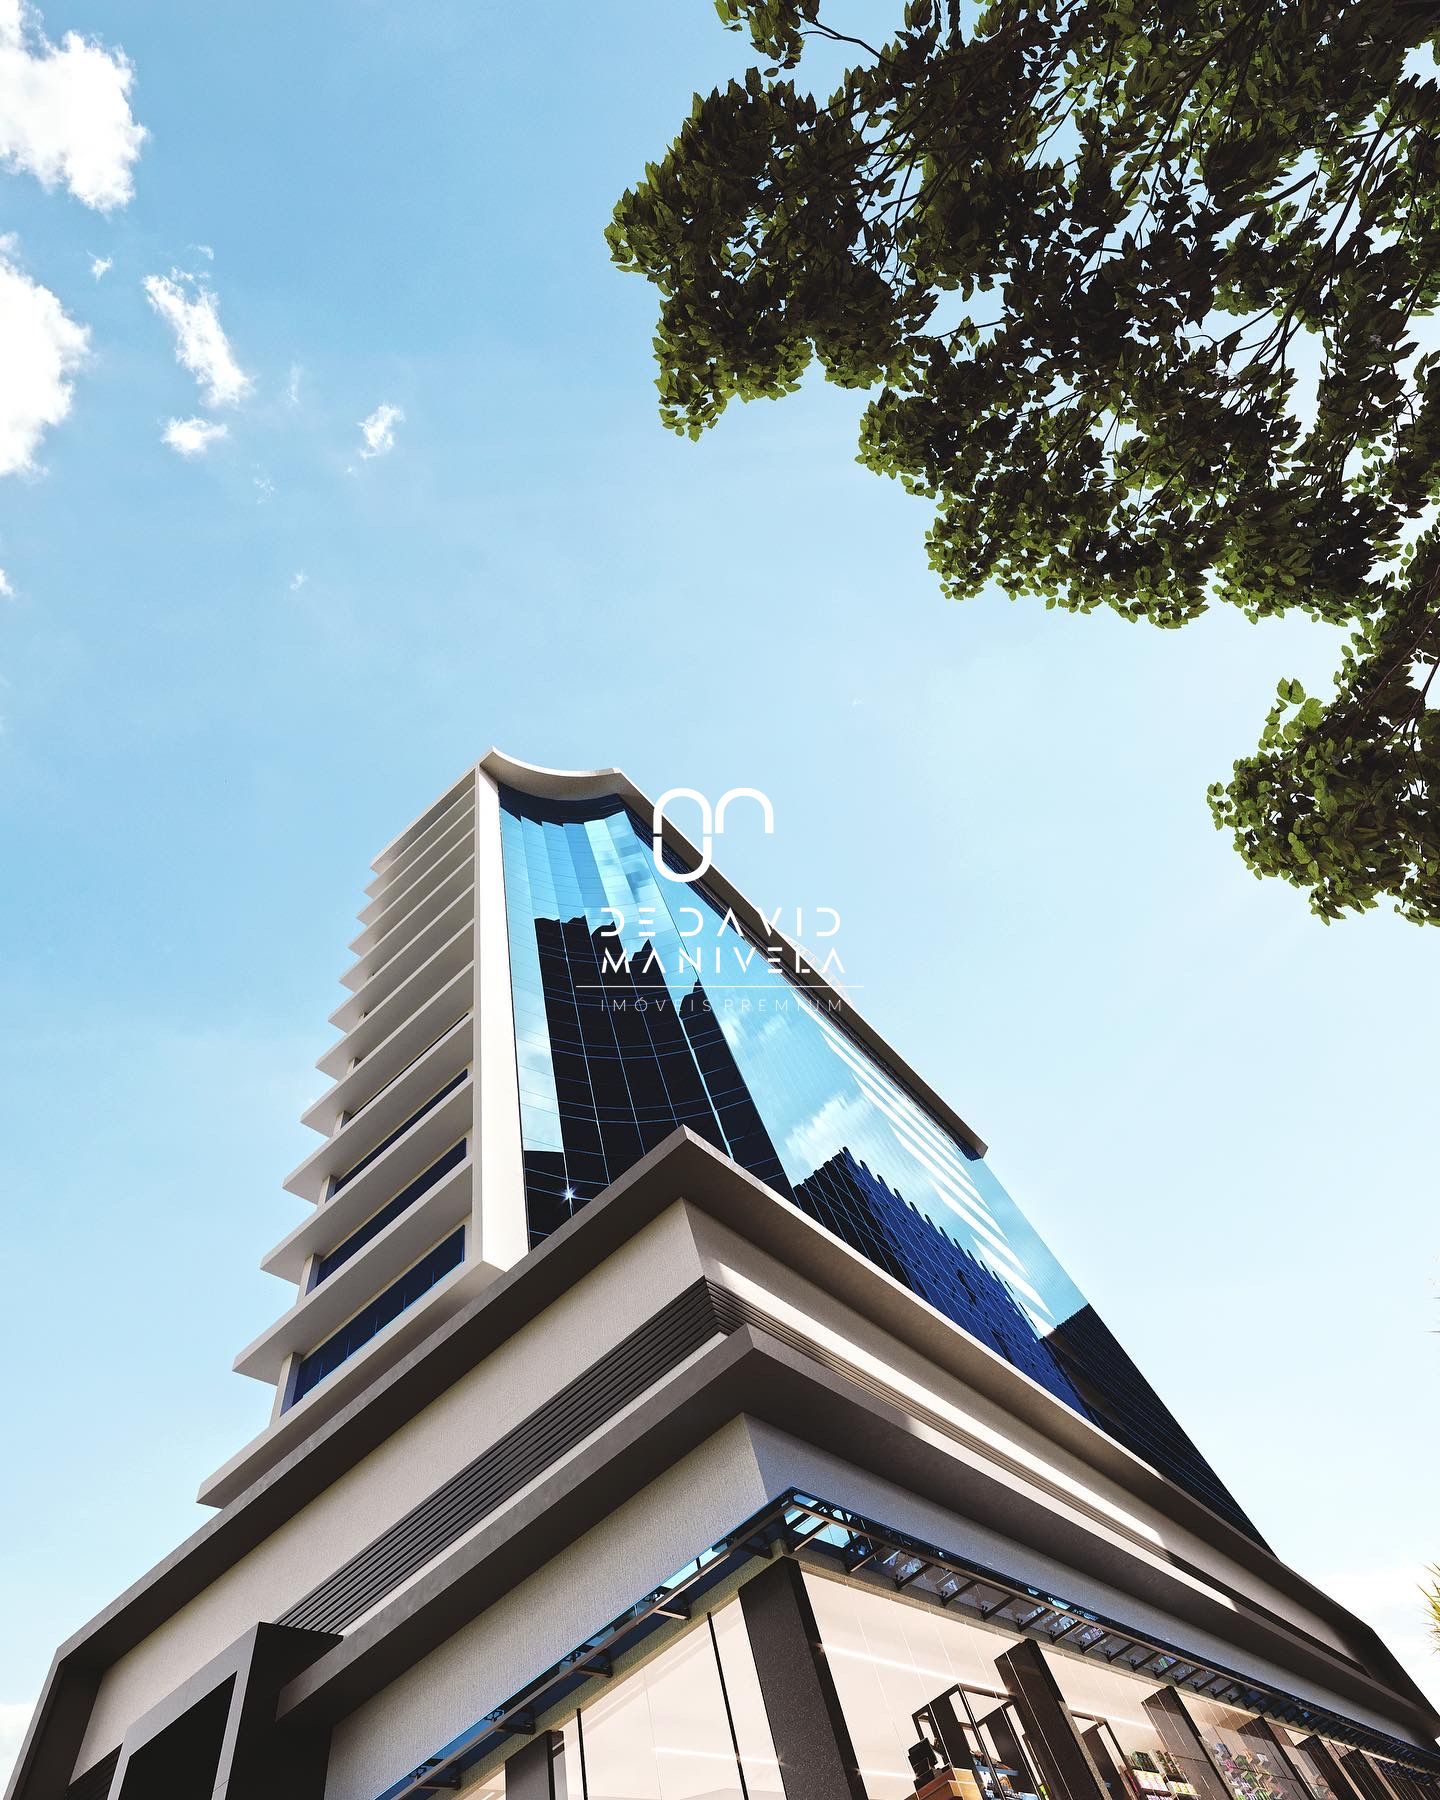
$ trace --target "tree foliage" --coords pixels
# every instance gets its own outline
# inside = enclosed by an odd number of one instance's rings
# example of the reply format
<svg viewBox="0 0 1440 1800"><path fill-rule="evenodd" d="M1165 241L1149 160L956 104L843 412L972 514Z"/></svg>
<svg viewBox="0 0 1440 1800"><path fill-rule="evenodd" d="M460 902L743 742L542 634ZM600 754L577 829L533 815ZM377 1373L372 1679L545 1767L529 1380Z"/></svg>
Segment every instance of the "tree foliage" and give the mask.
<svg viewBox="0 0 1440 1800"><path fill-rule="evenodd" d="M949 596L972 597L985 583L1081 612L1100 607L1173 628L1222 601L1257 619L1296 610L1351 631L1331 698L1284 681L1258 748L1209 799L1252 869L1300 884L1324 919L1390 899L1410 919L1440 923L1440 710L1426 703L1440 651L1440 331L1423 343L1440 294L1440 9L1415 0L1002 0L977 13L955 0L911 0L869 41L834 24L834 0L716 0L720 16L769 64L696 101L669 151L619 203L608 235L614 260L657 285L661 417L692 437L716 422L729 402L793 393L812 362L841 386L867 390L858 460L934 504L928 556Z"/></svg>

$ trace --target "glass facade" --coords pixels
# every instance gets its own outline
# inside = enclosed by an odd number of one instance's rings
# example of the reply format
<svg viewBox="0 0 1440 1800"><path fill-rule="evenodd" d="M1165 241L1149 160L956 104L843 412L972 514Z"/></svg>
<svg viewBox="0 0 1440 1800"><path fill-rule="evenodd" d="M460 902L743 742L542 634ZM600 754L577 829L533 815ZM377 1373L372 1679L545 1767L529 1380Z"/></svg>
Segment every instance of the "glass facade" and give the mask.
<svg viewBox="0 0 1440 1800"><path fill-rule="evenodd" d="M1044 1800L1043 1750L1034 1750L995 1659L1019 1639L842 1581L807 1575L806 1585L868 1800L910 1800L917 1786L908 1751L923 1735L954 1770L962 1800ZM1330 1800L1321 1786L1307 1779L1285 1733L1250 1714L1149 1678L1047 1650L1043 1653L1063 1703L1110 1800Z"/></svg>
<svg viewBox="0 0 1440 1800"><path fill-rule="evenodd" d="M1236 1800L1317 1800L1284 1750L1277 1750L1266 1729L1248 1714L1200 1695L1186 1700L1186 1707L1206 1750Z"/></svg>
<svg viewBox="0 0 1440 1800"><path fill-rule="evenodd" d="M555 1800L781 1800L783 1788L740 1605L732 1601L641 1669L604 1692L566 1725L563 1735L563 1784L554 1782Z"/></svg>
<svg viewBox="0 0 1440 1800"><path fill-rule="evenodd" d="M656 871L648 830L617 797L580 803L545 801L502 789L501 824L529 1230L535 1245L681 1124L687 1126L1072 1407L1253 1537L1254 1527L992 1174L945 1126L699 884L672 883Z"/></svg>
<svg viewBox="0 0 1440 1800"><path fill-rule="evenodd" d="M840 1582L807 1576L806 1586L868 1800L909 1800L918 1785L907 1754L922 1732L914 1716L937 1696L958 1685L987 1697L1001 1690L994 1659L1007 1643L997 1632L984 1632L923 1608L896 1603L881 1595ZM1002 1789L991 1796L967 1791L966 1800L1008 1800ZM996 1701L986 1698L980 1713L990 1712Z"/></svg>
<svg viewBox="0 0 1440 1800"><path fill-rule="evenodd" d="M824 1500L789 1489L740 1523L394 1782L376 1800L413 1800L420 1775L431 1790L502 1796L505 1758L526 1757L510 1795L544 1793L547 1761L550 1800L782 1800L797 1756L818 1760L787 1792L837 1791L824 1771L829 1735L868 1799L1045 1800L1071 1792L1100 1800L1332 1800L1339 1791L1358 1800L1347 1770L1383 1768L1395 1800L1440 1800L1440 1757L1273 1687L1260 1686L1017 1583ZM804 1642L815 1648L814 1684L804 1675ZM766 1592L728 1597L752 1575ZM1334 1794L1311 1768L1318 1758L1334 1775Z"/></svg>

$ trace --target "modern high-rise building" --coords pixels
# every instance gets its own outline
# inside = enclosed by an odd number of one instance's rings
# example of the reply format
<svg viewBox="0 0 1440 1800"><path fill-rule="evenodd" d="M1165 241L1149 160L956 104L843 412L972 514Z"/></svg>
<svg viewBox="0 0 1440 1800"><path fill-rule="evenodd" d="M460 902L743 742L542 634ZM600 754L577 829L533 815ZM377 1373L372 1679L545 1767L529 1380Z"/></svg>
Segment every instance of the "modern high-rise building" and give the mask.
<svg viewBox="0 0 1440 1800"><path fill-rule="evenodd" d="M827 976L825 919L803 953L716 871L619 771L561 775L490 753L379 854L324 1070L334 1085L304 1116L320 1141L286 1184L310 1209L263 1265L296 1287L294 1301L235 1364L276 1394L269 1425L203 1484L212 1519L60 1648L9 1791L12 1800L405 1800L454 1791L483 1800L1297 1800L1440 1800L1439 1719L1373 1632L1275 1558L1226 1485L1007 1196L973 1130L880 1039ZM1237 1365L1236 1400L1265 1417L1280 1404Z"/></svg>

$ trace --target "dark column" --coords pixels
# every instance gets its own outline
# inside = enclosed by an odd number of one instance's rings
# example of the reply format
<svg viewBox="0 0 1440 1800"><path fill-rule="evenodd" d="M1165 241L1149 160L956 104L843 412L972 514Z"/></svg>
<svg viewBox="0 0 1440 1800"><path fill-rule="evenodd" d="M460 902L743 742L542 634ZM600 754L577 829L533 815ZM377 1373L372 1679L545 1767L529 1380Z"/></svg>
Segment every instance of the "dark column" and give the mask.
<svg viewBox="0 0 1440 1800"><path fill-rule="evenodd" d="M1198 1731L1178 1691L1173 1688L1161 1688L1143 1702L1144 1710L1153 1722L1167 1752L1181 1761L1183 1769L1204 1800L1231 1800L1230 1791L1220 1771Z"/></svg>
<svg viewBox="0 0 1440 1800"><path fill-rule="evenodd" d="M1029 1751L1052 1800L1106 1800L1104 1785L1088 1753L1038 1643L1026 1638L996 1659L996 1667L1024 1727Z"/></svg>
<svg viewBox="0 0 1440 1800"><path fill-rule="evenodd" d="M1131 1791L1124 1773L1117 1762L1111 1745L1100 1725L1093 1725L1082 1732L1082 1740L1111 1800L1130 1800Z"/></svg>
<svg viewBox="0 0 1440 1800"><path fill-rule="evenodd" d="M1395 1789L1372 1759L1359 1750L1353 1749L1342 1752L1339 1759L1354 1785L1365 1800L1399 1800Z"/></svg>
<svg viewBox="0 0 1440 1800"><path fill-rule="evenodd" d="M32 1722L18 1758L10 1792L13 1800L30 1800L30 1796L64 1793L74 1769L99 1685L100 1673L57 1658L46 1684L39 1710Z"/></svg>
<svg viewBox="0 0 1440 1800"><path fill-rule="evenodd" d="M1237 1734L1249 1752L1264 1758L1275 1770L1288 1792L1292 1792L1296 1800L1309 1800L1310 1790L1303 1768L1299 1766L1298 1751L1264 1718L1252 1718L1239 1728Z"/></svg>
<svg viewBox="0 0 1440 1800"><path fill-rule="evenodd" d="M567 1800L562 1733L545 1731L539 1733L511 1755L505 1763L506 1800Z"/></svg>
<svg viewBox="0 0 1440 1800"><path fill-rule="evenodd" d="M328 1753L329 1729L298 1729L277 1724L276 1709L280 1688L340 1639L332 1635L264 1623L256 1626L130 1727L126 1734L109 1788L109 1800L150 1800L157 1795L184 1794L199 1800L323 1800Z"/></svg>
<svg viewBox="0 0 1440 1800"><path fill-rule="evenodd" d="M935 1729L943 1761L950 1767L960 1770L971 1768L973 1760L959 1715L956 1711L953 1698L949 1693L928 1703L928 1711Z"/></svg>
<svg viewBox="0 0 1440 1800"><path fill-rule="evenodd" d="M799 1566L787 1556L775 1562L740 1589L740 1601L787 1800L866 1800L850 1737L820 1642L818 1630Z"/></svg>
<svg viewBox="0 0 1440 1800"><path fill-rule="evenodd" d="M1002 1764L1014 1768L1018 1773L1025 1770L1030 1761L1011 1720L1008 1707L1001 1705L978 1721L988 1733Z"/></svg>
<svg viewBox="0 0 1440 1800"><path fill-rule="evenodd" d="M1330 1790L1337 1800L1360 1800L1360 1793L1350 1775L1342 1766L1332 1746L1317 1736L1312 1735L1302 1740L1297 1749L1318 1777Z"/></svg>
<svg viewBox="0 0 1440 1800"><path fill-rule="evenodd" d="M277 1724L276 1710L280 1689L337 1639L331 1636L266 1623L257 1627L249 1658L240 1666L226 1724L212 1800L323 1800L330 1738L328 1728L296 1728Z"/></svg>

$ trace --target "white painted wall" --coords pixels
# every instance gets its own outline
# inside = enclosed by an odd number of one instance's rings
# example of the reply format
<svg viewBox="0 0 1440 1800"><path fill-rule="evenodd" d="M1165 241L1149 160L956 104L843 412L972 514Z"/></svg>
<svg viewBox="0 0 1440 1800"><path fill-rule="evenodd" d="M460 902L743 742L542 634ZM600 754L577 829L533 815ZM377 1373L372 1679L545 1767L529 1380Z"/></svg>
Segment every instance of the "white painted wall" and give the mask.
<svg viewBox="0 0 1440 1800"><path fill-rule="evenodd" d="M118 1744L127 1725L259 1620L273 1620L375 1536L593 1362L702 1272L686 1212L678 1204L663 1213L392 1436L119 1661L104 1675L76 1767L79 1774Z"/></svg>
<svg viewBox="0 0 1440 1800"><path fill-rule="evenodd" d="M759 1508L767 1497L746 1421L737 1418L429 1655L338 1726L332 1739L325 1800L374 1800L374 1796L523 1686L613 1617Z"/></svg>

